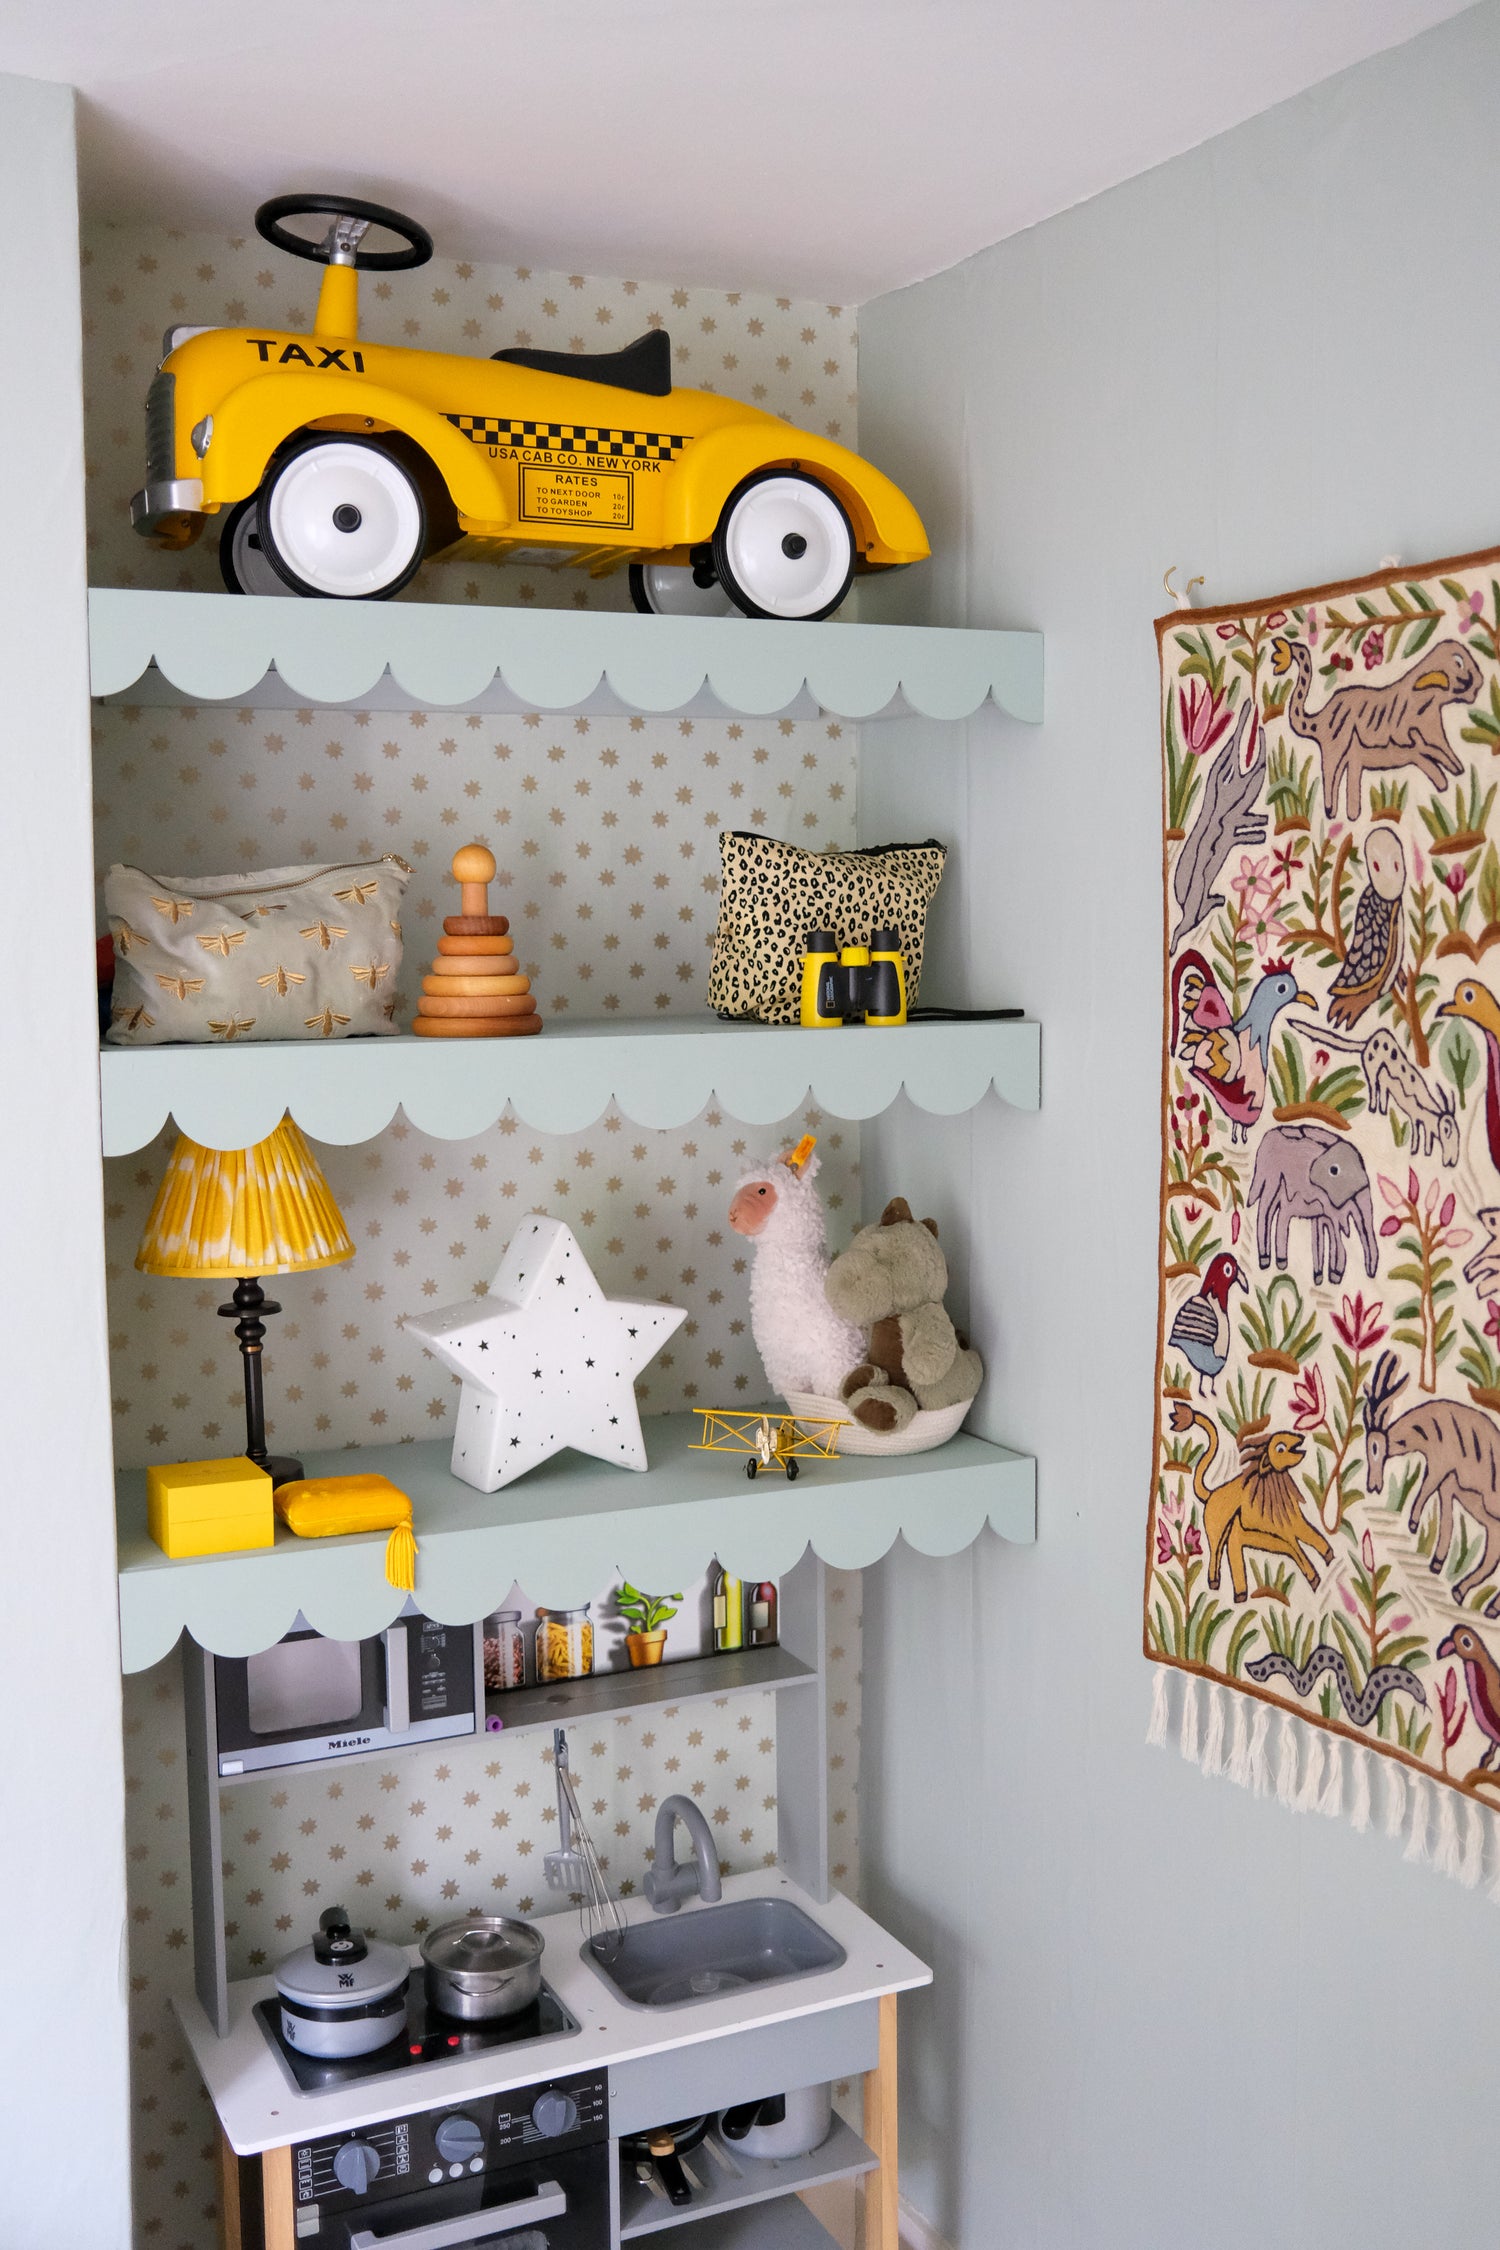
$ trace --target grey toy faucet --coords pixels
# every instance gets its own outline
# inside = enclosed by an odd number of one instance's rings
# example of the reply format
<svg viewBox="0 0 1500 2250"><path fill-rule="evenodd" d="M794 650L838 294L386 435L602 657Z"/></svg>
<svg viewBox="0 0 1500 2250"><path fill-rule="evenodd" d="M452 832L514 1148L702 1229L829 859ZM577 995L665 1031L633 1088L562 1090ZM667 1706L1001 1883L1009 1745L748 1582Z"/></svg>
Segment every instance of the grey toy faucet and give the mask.
<svg viewBox="0 0 1500 2250"><path fill-rule="evenodd" d="M656 1913L676 1913L684 1897L696 1894L705 1902L714 1903L721 1899L721 1883L717 1849L709 1825L696 1804L679 1793L664 1799L657 1812L652 1865L644 1878L643 1889ZM694 1861L680 1864L674 1860L675 1822L681 1819L693 1847Z"/></svg>

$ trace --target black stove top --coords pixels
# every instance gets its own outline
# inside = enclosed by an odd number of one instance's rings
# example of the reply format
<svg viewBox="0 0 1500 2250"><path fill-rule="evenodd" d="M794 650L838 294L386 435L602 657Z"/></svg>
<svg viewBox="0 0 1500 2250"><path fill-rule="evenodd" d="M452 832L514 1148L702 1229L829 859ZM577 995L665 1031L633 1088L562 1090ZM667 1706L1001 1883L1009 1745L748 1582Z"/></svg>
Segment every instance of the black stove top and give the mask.
<svg viewBox="0 0 1500 2250"><path fill-rule="evenodd" d="M486 2022L465 2022L442 2015L427 2001L419 1972L415 1972L408 1996L404 2033L369 2054L341 2060L316 2059L289 2046L281 2035L279 2005L275 1998L259 2001L253 2009L264 2033L295 2086L304 2093L317 2093L339 2086L398 2075L555 2036L577 2034L582 2027L544 1981L538 2000L518 2013Z"/></svg>

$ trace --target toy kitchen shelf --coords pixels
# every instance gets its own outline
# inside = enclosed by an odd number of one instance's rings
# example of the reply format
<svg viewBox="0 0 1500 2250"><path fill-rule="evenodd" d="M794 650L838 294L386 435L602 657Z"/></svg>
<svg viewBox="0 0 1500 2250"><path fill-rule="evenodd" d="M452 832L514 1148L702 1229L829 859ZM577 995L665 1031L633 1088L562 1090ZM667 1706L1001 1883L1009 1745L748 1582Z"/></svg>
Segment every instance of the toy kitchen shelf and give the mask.
<svg viewBox="0 0 1500 2250"><path fill-rule="evenodd" d="M988 1524L1003 1537L1024 1544L1035 1537L1035 1462L964 1431L928 1454L830 1459L792 1485L779 1476L756 1479L752 1506L741 1459L690 1449L700 1427L697 1414L673 1414L644 1421L649 1468L633 1474L568 1451L497 1493L483 1495L450 1475L450 1439L306 1455L309 1477L365 1470L386 1474L411 1496L419 1551L416 1598L423 1611L444 1623L470 1623L494 1610L517 1581L534 1600L559 1609L592 1600L614 1557L628 1553L638 1583L676 1585L701 1572L711 1555L737 1576L781 1579L809 1549L836 1568L860 1568L881 1558L899 1535L924 1554L947 1555L968 1547ZM145 1471L126 1470L118 1478L122 1663L126 1672L149 1667L169 1652L185 1627L201 1646L222 1655L246 1655L275 1643L301 1610L314 1628L335 1639L369 1637L391 1624L404 1598L384 1577L385 1533L300 1541L279 1525L273 1548L172 1561L146 1533Z"/></svg>
<svg viewBox="0 0 1500 2250"><path fill-rule="evenodd" d="M485 1131L509 1105L538 1132L569 1133L593 1124L611 1101L641 1126L666 1129L691 1121L714 1096L743 1123L768 1123L792 1116L810 1096L833 1116L858 1121L886 1109L902 1090L930 1114L953 1115L976 1106L990 1086L1015 1107L1036 1109L1040 1098L1040 1025L1034 1021L935 1023L831 1031L722 1022L707 1015L584 1023L550 1020L541 1036L524 1040L431 1042L407 1035L326 1042L274 1042L101 1050L103 1153L121 1155L147 1144L171 1116L192 1139L211 1148L246 1148L272 1132L286 1109L312 1138L342 1146L378 1136L400 1108L413 1126L439 1139L462 1139Z"/></svg>
<svg viewBox="0 0 1500 2250"><path fill-rule="evenodd" d="M699 619L403 602L379 603L97 588L89 596L92 693L123 705L402 710L775 717L831 716L857 722L917 715L948 722L992 707L1029 723L1043 716L1043 639L1038 633L861 624Z"/></svg>

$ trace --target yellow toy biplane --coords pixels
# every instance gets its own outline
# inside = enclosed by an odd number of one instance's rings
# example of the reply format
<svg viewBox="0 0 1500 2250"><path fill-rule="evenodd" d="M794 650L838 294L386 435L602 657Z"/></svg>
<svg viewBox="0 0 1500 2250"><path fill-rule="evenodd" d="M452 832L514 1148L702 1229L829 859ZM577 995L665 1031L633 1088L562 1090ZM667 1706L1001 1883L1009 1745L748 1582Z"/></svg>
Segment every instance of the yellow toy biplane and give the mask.
<svg viewBox="0 0 1500 2250"><path fill-rule="evenodd" d="M837 1458L837 1431L846 1425L845 1420L776 1415L763 1411L698 1409L702 1420L702 1435L689 1449L748 1454L744 1472L752 1481L761 1470L782 1470L790 1483L798 1477L801 1460Z"/></svg>

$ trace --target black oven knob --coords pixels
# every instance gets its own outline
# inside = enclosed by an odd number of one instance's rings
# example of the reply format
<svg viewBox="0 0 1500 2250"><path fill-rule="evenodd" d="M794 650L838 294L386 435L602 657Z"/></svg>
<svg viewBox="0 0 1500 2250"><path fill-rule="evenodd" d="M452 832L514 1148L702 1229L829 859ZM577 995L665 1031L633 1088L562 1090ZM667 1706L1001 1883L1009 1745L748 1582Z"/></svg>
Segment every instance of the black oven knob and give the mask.
<svg viewBox="0 0 1500 2250"><path fill-rule="evenodd" d="M553 2089L544 2092L538 2097L531 2110L531 2120L538 2132L548 2137L557 2137L573 2131L579 2123L579 2112L577 2102L566 2093Z"/></svg>
<svg viewBox="0 0 1500 2250"><path fill-rule="evenodd" d="M379 2151L368 2141L354 2138L338 2147L334 2155L333 2166L336 2177L341 2186L352 2192L362 2194L367 2191L380 2171L381 2161Z"/></svg>
<svg viewBox="0 0 1500 2250"><path fill-rule="evenodd" d="M467 2164L482 2156L485 2137L480 2126L469 2116L458 2113L446 2117L437 2125L434 2138L437 2154L448 2164Z"/></svg>

